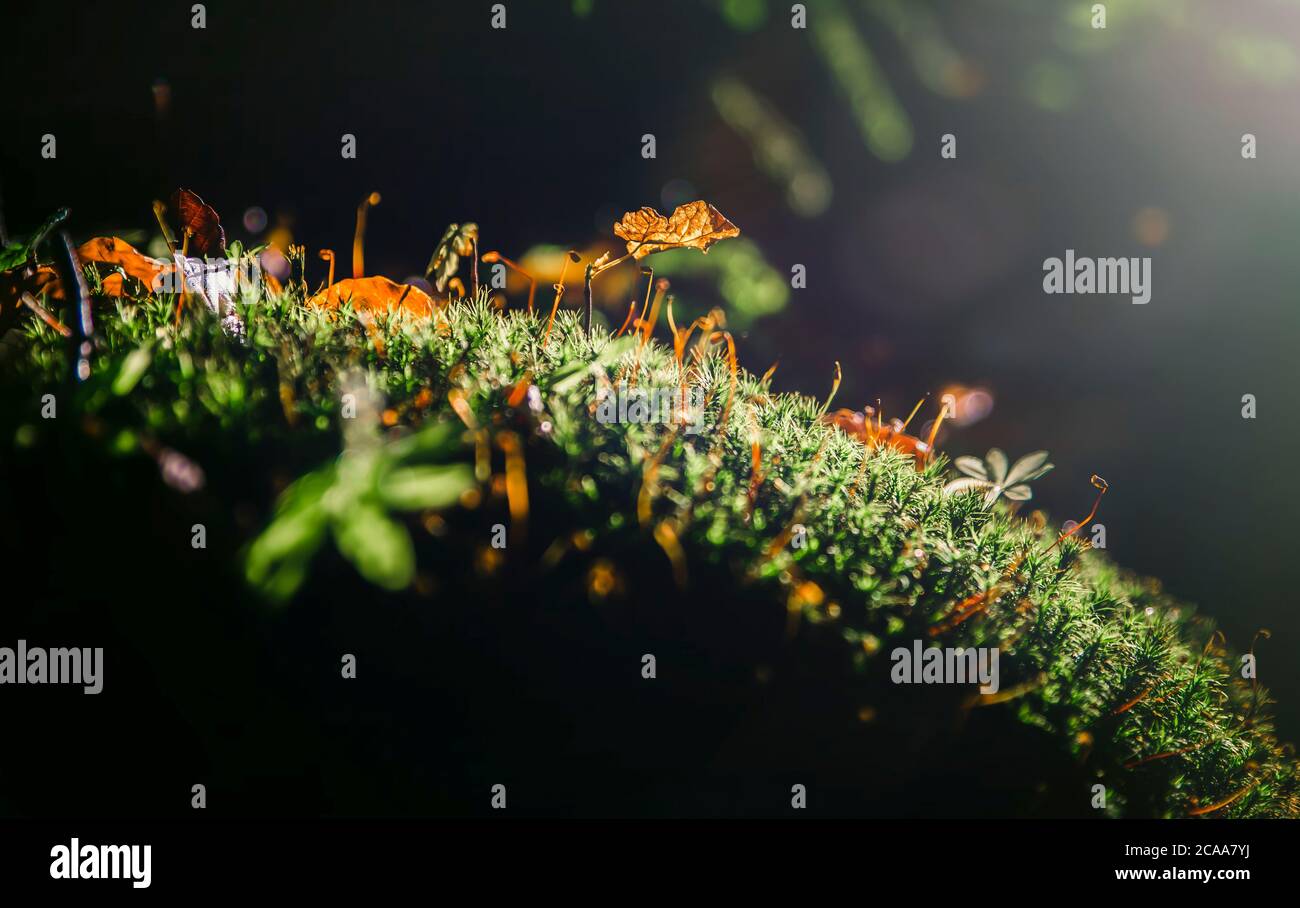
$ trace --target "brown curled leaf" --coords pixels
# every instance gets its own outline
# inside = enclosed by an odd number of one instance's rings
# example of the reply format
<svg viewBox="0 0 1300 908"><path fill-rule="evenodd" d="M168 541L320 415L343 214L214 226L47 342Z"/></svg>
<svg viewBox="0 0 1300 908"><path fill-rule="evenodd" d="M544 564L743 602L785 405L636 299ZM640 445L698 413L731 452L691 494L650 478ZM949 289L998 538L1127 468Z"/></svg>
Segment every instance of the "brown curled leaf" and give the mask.
<svg viewBox="0 0 1300 908"><path fill-rule="evenodd" d="M702 199L676 207L671 216L665 217L652 208L644 207L634 212L628 212L612 227L615 235L626 241L628 253L638 260L656 252L677 248L694 248L706 253L712 244L722 239L739 236L739 228L714 207Z"/></svg>
<svg viewBox="0 0 1300 908"><path fill-rule="evenodd" d="M216 211L194 192L181 188L174 193L172 199L172 207L179 221L181 236L188 232L191 236L192 250L200 255L224 255L226 250L225 234Z"/></svg>

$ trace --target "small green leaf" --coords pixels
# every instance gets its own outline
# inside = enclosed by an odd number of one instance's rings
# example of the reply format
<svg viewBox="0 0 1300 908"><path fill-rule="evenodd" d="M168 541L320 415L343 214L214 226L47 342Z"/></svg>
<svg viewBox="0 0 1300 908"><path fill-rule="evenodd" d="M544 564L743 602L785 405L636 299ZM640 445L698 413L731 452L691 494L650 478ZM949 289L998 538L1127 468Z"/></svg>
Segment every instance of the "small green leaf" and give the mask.
<svg viewBox="0 0 1300 908"><path fill-rule="evenodd" d="M0 271L8 271L20 267L27 261L29 252L27 244L17 243L12 243L0 250Z"/></svg>
<svg viewBox="0 0 1300 908"><path fill-rule="evenodd" d="M388 517L383 511L371 504L357 504L334 527L334 534L339 550L367 580L385 589L398 590L408 586L415 573L414 547L406 529Z"/></svg>
<svg viewBox="0 0 1300 908"><path fill-rule="evenodd" d="M248 581L271 595L273 586L277 588L284 586L284 578L279 576L288 563L298 563L303 570L322 542L328 517L323 509L318 504L291 509L277 517L249 547L245 561L245 574Z"/></svg>
<svg viewBox="0 0 1300 908"><path fill-rule="evenodd" d="M277 603L282 603L290 599L298 590L306 578L311 558L290 558L276 563L256 587L267 598Z"/></svg>
<svg viewBox="0 0 1300 908"><path fill-rule="evenodd" d="M473 471L468 465L456 464L445 466L414 466L394 469L381 478L379 485L380 496L387 506L403 510L438 509L453 505L463 492L473 487L474 483Z"/></svg>
<svg viewBox="0 0 1300 908"><path fill-rule="evenodd" d="M304 475L294 482L281 494L276 507L276 514L279 516L317 504L334 482L335 472L333 465Z"/></svg>
<svg viewBox="0 0 1300 908"><path fill-rule="evenodd" d="M401 461L416 458L428 457L432 458L445 457L452 454L461 447L461 440L464 430L462 425L453 420L444 420L435 424L427 426L391 444L389 449L391 458Z"/></svg>
<svg viewBox="0 0 1300 908"><path fill-rule="evenodd" d="M119 396L125 396L133 389L146 372L152 360L152 344L145 344L138 347L126 356L114 380L112 387L113 393Z"/></svg>

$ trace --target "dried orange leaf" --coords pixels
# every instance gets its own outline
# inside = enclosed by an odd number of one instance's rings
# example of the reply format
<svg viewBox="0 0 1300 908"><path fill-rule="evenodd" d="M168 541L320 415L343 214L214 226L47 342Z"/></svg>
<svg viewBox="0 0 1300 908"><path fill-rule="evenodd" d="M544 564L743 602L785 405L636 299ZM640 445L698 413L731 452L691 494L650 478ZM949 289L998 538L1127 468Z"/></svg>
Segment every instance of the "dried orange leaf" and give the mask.
<svg viewBox="0 0 1300 908"><path fill-rule="evenodd" d="M433 300L419 288L412 285L399 284L381 276L341 280L307 300L307 305L335 309L349 302L355 310L376 311L386 311L399 306L403 311L422 316L431 316L435 310Z"/></svg>
<svg viewBox="0 0 1300 908"><path fill-rule="evenodd" d="M41 266L31 275L26 275L20 270L16 270L0 273L0 316L17 311L23 294L28 293L38 298L43 294L48 294L51 298L62 300L64 296L60 281L54 269L48 266Z"/></svg>
<svg viewBox="0 0 1300 908"><path fill-rule="evenodd" d="M644 207L634 212L628 212L613 227L614 234L627 242L627 252L637 260L659 251L676 248L695 248L705 253L714 242L739 235L739 229L713 206L701 199L677 207L669 217L665 217L652 208Z"/></svg>
<svg viewBox="0 0 1300 908"><path fill-rule="evenodd" d="M152 288L155 278L164 271L175 267L166 262L154 259L139 252L119 237L96 237L82 244L77 250L78 257L83 264L91 262L112 267L120 267L125 274L141 282L147 288ZM105 280L105 288L109 286L109 275ZM121 295L110 292L106 295ZM116 283L120 285L120 276Z"/></svg>

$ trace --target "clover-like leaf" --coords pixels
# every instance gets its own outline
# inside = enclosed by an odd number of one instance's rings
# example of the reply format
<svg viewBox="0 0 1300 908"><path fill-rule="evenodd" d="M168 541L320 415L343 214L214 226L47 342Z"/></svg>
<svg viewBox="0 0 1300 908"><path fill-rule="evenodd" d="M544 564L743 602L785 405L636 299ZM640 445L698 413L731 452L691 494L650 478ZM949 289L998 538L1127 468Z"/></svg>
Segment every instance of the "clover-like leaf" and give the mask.
<svg viewBox="0 0 1300 908"><path fill-rule="evenodd" d="M954 464L964 476L948 483L944 488L945 495L976 489L986 489L985 502L990 505L1003 496L1012 501L1028 501L1033 495L1028 483L1044 475L1055 466L1047 461L1049 454L1045 451L1035 451L1019 459L1009 469L1006 454L997 448L989 449L983 460L970 456L962 456L955 459Z"/></svg>
<svg viewBox="0 0 1300 908"><path fill-rule="evenodd" d="M944 488L945 494L954 494L960 492L976 489L986 488L990 486L987 480L974 477L963 477L948 483Z"/></svg>
<svg viewBox="0 0 1300 908"><path fill-rule="evenodd" d="M1017 501L1024 501L1029 500L1032 496L1032 492L1029 486L1024 484L1020 484L1005 488L1002 492L1003 496L1010 500Z"/></svg>
<svg viewBox="0 0 1300 908"><path fill-rule="evenodd" d="M739 228L714 207L702 199L676 207L670 216L665 217L652 208L644 207L634 212L627 212L613 227L614 234L626 241L628 253L638 260L659 251L678 248L695 248L706 253L712 244L722 239L739 236Z"/></svg>
<svg viewBox="0 0 1300 908"><path fill-rule="evenodd" d="M1008 460L1004 452L998 448L992 448L986 454L984 460L989 481L996 485L1004 485L1008 471Z"/></svg>
<svg viewBox="0 0 1300 908"><path fill-rule="evenodd" d="M1049 455L1046 450L1039 450L1026 455L1018 460L1011 468L1004 481L1007 486L1030 481L1041 477L1054 468L1053 464L1047 462Z"/></svg>
<svg viewBox="0 0 1300 908"><path fill-rule="evenodd" d="M964 455L956 458L953 462L955 467L961 472L976 479L987 481L989 477L983 461L976 457L969 455Z"/></svg>

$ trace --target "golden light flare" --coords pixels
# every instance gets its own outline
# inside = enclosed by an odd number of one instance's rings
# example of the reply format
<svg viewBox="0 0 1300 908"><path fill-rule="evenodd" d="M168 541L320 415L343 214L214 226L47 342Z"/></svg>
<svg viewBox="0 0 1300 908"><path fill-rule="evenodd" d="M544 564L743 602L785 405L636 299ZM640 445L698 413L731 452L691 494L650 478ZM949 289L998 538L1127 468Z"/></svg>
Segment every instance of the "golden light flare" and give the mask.
<svg viewBox="0 0 1300 908"><path fill-rule="evenodd" d="M984 387L970 386L953 382L942 389L939 396L941 401L948 403L948 419L958 426L965 427L981 421L991 415L994 405L994 396L990 390Z"/></svg>
<svg viewBox="0 0 1300 908"><path fill-rule="evenodd" d="M1163 245L1168 239L1170 232L1170 219L1168 213L1161 208L1148 206L1142 208L1135 213L1132 220L1132 231L1135 239L1144 246L1151 247L1157 247Z"/></svg>
<svg viewBox="0 0 1300 908"><path fill-rule="evenodd" d="M589 569L586 580L588 593L591 598L598 601L603 600L623 590L623 583L622 579L613 563L607 559L597 559Z"/></svg>

